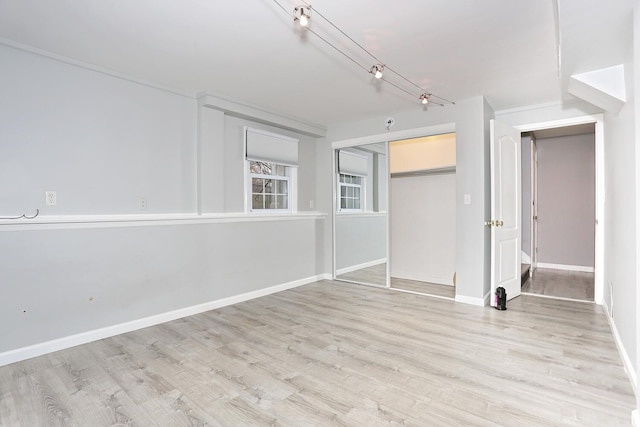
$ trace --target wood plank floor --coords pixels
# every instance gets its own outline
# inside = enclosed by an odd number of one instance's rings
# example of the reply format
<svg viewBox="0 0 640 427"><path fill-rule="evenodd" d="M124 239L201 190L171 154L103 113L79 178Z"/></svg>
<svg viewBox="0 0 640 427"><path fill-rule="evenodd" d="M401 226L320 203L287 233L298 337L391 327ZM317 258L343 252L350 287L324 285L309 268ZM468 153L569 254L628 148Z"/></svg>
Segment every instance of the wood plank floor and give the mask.
<svg viewBox="0 0 640 427"><path fill-rule="evenodd" d="M449 301L340 282L324 281L25 361L0 368L0 426L241 426L245 425L456 426L604 426L629 425L634 398L604 315L594 304L522 296L510 301L507 312Z"/></svg>
<svg viewBox="0 0 640 427"><path fill-rule="evenodd" d="M537 268L534 275L523 285L521 291L525 293L540 295L589 301L594 301L594 273L568 271Z"/></svg>
<svg viewBox="0 0 640 427"><path fill-rule="evenodd" d="M426 282L391 277L391 288L396 289L420 293L422 294L446 298L453 300L455 297L455 286L442 285Z"/></svg>

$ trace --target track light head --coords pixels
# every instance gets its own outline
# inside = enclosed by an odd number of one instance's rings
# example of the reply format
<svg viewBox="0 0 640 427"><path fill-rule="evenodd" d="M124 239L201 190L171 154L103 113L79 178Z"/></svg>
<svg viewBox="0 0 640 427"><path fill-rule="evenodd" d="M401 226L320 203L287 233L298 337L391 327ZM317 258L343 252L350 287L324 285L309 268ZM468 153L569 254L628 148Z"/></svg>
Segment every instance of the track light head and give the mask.
<svg viewBox="0 0 640 427"><path fill-rule="evenodd" d="M420 99L422 104L425 105L429 103L429 99L431 95L432 94L427 93L423 93L419 98Z"/></svg>
<svg viewBox="0 0 640 427"><path fill-rule="evenodd" d="M373 74L376 79L380 79L381 78L383 74L384 66L383 64L376 64L372 66L370 70L370 73Z"/></svg>
<svg viewBox="0 0 640 427"><path fill-rule="evenodd" d="M294 22L298 22L302 27L308 26L310 20L311 6L296 6L293 11Z"/></svg>

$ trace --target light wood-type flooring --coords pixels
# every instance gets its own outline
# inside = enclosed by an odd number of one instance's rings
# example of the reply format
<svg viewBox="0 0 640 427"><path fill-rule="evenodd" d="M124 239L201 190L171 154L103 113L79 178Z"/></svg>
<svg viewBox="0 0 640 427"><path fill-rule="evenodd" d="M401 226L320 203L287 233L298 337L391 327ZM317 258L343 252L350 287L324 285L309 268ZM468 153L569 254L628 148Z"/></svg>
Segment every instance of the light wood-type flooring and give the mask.
<svg viewBox="0 0 640 427"><path fill-rule="evenodd" d="M393 289L414 292L426 295L447 298L453 300L455 297L455 287L453 286L444 285L412 280L392 277L391 280L391 288Z"/></svg>
<svg viewBox="0 0 640 427"><path fill-rule="evenodd" d="M399 278L390 277L390 288L397 290L406 291L444 298L455 299L455 286L450 286ZM364 268L347 273L338 276L337 279L360 284L368 284L378 286L386 286L386 263Z"/></svg>
<svg viewBox="0 0 640 427"><path fill-rule="evenodd" d="M533 276L522 286L521 291L525 293L555 297L566 298L588 301L594 301L594 274L590 273L537 268Z"/></svg>
<svg viewBox="0 0 640 427"><path fill-rule="evenodd" d="M635 400L606 319L598 305L525 296L510 301L506 311L341 282L324 281L54 353L0 368L0 425L5 426L303 426L595 426L628 426Z"/></svg>

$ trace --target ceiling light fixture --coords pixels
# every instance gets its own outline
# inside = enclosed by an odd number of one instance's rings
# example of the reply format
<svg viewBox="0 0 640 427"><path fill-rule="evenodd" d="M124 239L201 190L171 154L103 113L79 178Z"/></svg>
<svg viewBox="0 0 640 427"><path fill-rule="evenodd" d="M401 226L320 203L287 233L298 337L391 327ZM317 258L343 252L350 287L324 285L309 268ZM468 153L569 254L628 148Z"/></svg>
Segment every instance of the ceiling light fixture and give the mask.
<svg viewBox="0 0 640 427"><path fill-rule="evenodd" d="M296 6L293 11L294 22L296 21L303 27L307 27L309 23L310 19L311 7L309 6Z"/></svg>
<svg viewBox="0 0 640 427"><path fill-rule="evenodd" d="M382 64L375 64L377 65L373 65L370 70L370 73L373 74L376 79L380 79L382 77L384 69L384 65Z"/></svg>
<svg viewBox="0 0 640 427"><path fill-rule="evenodd" d="M416 89L419 90L419 98L422 104L428 104L442 106L446 104L455 104L455 102L429 92L424 88L385 64L368 50L338 27L314 7L314 15L319 17L324 21L316 21L314 25L315 29L309 27L312 6L305 0L300 0L305 4L293 8L293 20L317 37L337 52L352 62L361 69L373 75L377 79L382 79L383 71L388 71L393 75L385 74L384 82L413 97L416 97ZM351 54L350 49L345 48L347 45L346 41L349 41L374 60L377 63L370 68L364 65L360 57ZM329 40L335 40L339 39L339 34L331 34L331 28L340 33L346 40L335 43ZM290 10L284 7L279 0L274 0L278 7L288 14ZM317 23L325 21L332 28L324 27ZM435 98L438 102L433 102Z"/></svg>

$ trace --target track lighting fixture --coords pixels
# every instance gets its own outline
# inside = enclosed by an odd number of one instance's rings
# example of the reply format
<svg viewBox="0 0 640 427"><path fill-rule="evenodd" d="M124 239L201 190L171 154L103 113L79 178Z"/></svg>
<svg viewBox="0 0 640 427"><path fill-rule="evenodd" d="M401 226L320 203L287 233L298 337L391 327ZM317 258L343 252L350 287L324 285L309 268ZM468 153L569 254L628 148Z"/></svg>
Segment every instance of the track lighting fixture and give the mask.
<svg viewBox="0 0 640 427"><path fill-rule="evenodd" d="M429 92L424 88L384 63L371 52L337 26L317 9L313 8L315 21L314 28L309 27L312 6L307 2L311 0L298 0L304 4L294 7L292 16L294 21L325 43L341 55L353 63L362 70L372 75L377 79L382 79L384 72L388 72L383 82L409 95L415 100L416 93L421 93L419 99L423 105L428 104L442 106L446 104L456 104L454 102ZM351 55L351 50L343 47L350 42L376 62L371 68L357 56ZM282 0L273 0L276 5L289 15L291 10L282 4ZM339 43L331 42L337 37L344 37Z"/></svg>
<svg viewBox="0 0 640 427"><path fill-rule="evenodd" d="M297 21L302 27L306 27L309 23L310 19L311 7L309 6L298 6L294 8L293 13L294 21Z"/></svg>
<svg viewBox="0 0 640 427"><path fill-rule="evenodd" d="M373 65L370 70L370 73L373 74L376 79L380 79L381 78L383 74L382 74L384 69L384 65L380 64L375 64L377 65Z"/></svg>

